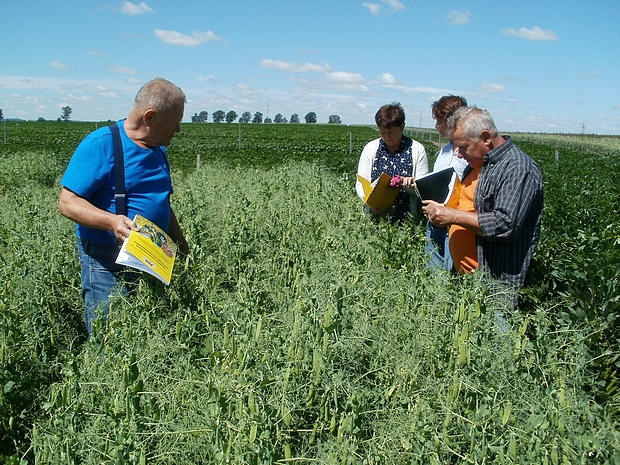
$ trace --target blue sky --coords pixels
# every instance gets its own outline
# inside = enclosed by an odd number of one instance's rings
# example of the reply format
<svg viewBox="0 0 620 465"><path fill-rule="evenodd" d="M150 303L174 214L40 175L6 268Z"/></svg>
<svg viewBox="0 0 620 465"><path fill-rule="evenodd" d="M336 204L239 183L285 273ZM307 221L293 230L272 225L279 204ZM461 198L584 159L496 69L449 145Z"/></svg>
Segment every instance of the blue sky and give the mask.
<svg viewBox="0 0 620 465"><path fill-rule="evenodd" d="M267 116L299 114L301 121L307 112L316 112L319 123L327 122L330 115L339 115L344 124L373 124L375 111L384 104L399 100L406 110L408 126L433 127L430 106L440 96L454 93L491 112L500 131L620 134L620 2L614 0L575 1L571 0L426 0L259 0L99 1L89 0L0 0L0 108L6 118L57 119L63 106L72 106L71 120L113 120L125 117L140 86L154 77L163 76L183 88L188 98L184 120L201 111L227 111L262 113Z"/></svg>

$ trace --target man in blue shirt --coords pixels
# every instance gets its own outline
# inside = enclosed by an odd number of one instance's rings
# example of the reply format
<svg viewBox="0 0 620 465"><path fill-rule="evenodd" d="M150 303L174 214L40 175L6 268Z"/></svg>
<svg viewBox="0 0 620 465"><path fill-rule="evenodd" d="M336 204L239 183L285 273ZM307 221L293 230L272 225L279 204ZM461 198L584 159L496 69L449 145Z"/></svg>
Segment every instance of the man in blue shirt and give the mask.
<svg viewBox="0 0 620 465"><path fill-rule="evenodd" d="M126 292L128 274L124 267L115 263L121 245L132 229L138 229L132 218L137 214L144 216L166 231L173 240L178 243L180 252L188 255L189 247L170 204L170 195L173 191L165 146L169 145L174 135L179 132L186 98L181 89L165 79L158 78L144 85L136 96L134 105L127 118L116 123L121 137L124 159L125 189L127 201L125 214L116 214L114 156L114 147L112 133L108 127L101 128L88 135L79 145L72 157L61 182L63 187L59 199L59 212L76 223L77 244L81 263L82 292L85 304L85 323L90 337L94 320L100 313L105 321L109 308L109 295L120 289Z"/></svg>

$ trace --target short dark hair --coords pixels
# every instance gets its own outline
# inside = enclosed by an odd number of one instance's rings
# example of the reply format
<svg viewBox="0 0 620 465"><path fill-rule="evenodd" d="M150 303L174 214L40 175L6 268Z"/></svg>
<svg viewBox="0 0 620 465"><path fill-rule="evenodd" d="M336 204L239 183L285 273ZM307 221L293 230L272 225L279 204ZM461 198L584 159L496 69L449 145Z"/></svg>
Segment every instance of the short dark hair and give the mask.
<svg viewBox="0 0 620 465"><path fill-rule="evenodd" d="M404 125L405 121L405 113L403 108L399 102L393 102L393 103L382 106L375 115L375 122L379 128L385 128L400 127Z"/></svg>

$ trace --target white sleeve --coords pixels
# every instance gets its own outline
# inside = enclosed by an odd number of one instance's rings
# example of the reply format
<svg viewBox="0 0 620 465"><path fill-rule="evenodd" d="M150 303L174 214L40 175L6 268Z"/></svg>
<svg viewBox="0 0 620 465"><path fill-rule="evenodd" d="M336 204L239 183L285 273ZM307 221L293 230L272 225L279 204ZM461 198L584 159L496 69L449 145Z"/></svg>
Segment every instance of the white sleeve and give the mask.
<svg viewBox="0 0 620 465"><path fill-rule="evenodd" d="M359 160L357 174L370 181L373 163L379 143L379 138L366 144L362 152ZM364 193L362 185L360 181L356 179L356 191L359 198L363 200L364 196Z"/></svg>
<svg viewBox="0 0 620 465"><path fill-rule="evenodd" d="M413 171L412 176L419 177L428 173L429 173L428 160L426 152L423 145L416 141L413 141L412 148L412 159Z"/></svg>

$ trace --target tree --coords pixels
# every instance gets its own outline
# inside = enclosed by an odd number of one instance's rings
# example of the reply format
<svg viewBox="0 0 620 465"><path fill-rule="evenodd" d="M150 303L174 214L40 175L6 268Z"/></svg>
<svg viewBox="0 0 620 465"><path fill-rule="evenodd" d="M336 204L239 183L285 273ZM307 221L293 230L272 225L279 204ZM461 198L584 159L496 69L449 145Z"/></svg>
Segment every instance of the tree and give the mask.
<svg viewBox="0 0 620 465"><path fill-rule="evenodd" d="M251 114L249 111L245 111L239 119L239 122L242 123L249 123L251 120Z"/></svg>
<svg viewBox="0 0 620 465"><path fill-rule="evenodd" d="M213 118L213 122L216 123L220 123L224 121L226 116L225 112L223 110L219 110L215 112L214 112L212 116Z"/></svg>
<svg viewBox="0 0 620 465"><path fill-rule="evenodd" d="M317 121L317 116L315 112L310 112L306 114L305 119L306 123L316 123Z"/></svg>
<svg viewBox="0 0 620 465"><path fill-rule="evenodd" d="M195 113L192 117L191 119L193 123L204 123L208 122L208 112L206 111L201 111L199 114Z"/></svg>
<svg viewBox="0 0 620 465"><path fill-rule="evenodd" d="M196 113L191 117L192 122L195 123L206 123L208 120L208 112L206 111L202 111L199 113L200 114Z"/></svg>
<svg viewBox="0 0 620 465"><path fill-rule="evenodd" d="M4 119L3 114L3 112L1 108L0 111L0 121L2 121Z"/></svg>
<svg viewBox="0 0 620 465"><path fill-rule="evenodd" d="M237 117L238 116L236 112L232 110L230 110L226 115L226 121L227 123L231 123L234 122Z"/></svg>
<svg viewBox="0 0 620 465"><path fill-rule="evenodd" d="M268 117L266 117L264 121L265 124L270 124L272 123L272 119Z"/></svg>
<svg viewBox="0 0 620 465"><path fill-rule="evenodd" d="M70 106L66 106L62 108L62 112L60 118L64 121L69 121L71 113L72 113L72 109Z"/></svg>
<svg viewBox="0 0 620 465"><path fill-rule="evenodd" d="M275 115L274 120L275 123L286 123L287 121L287 119L280 113L279 113Z"/></svg>
<svg viewBox="0 0 620 465"><path fill-rule="evenodd" d="M339 115L330 115L329 118L328 123L331 124L341 124L342 122L342 121Z"/></svg>
<svg viewBox="0 0 620 465"><path fill-rule="evenodd" d="M298 123L300 122L299 117L300 116L296 113L294 114L292 114L290 119L290 123Z"/></svg>
<svg viewBox="0 0 620 465"><path fill-rule="evenodd" d="M252 123L256 123L258 124L262 123L263 117L262 113L258 111L254 114L254 118L252 119Z"/></svg>

